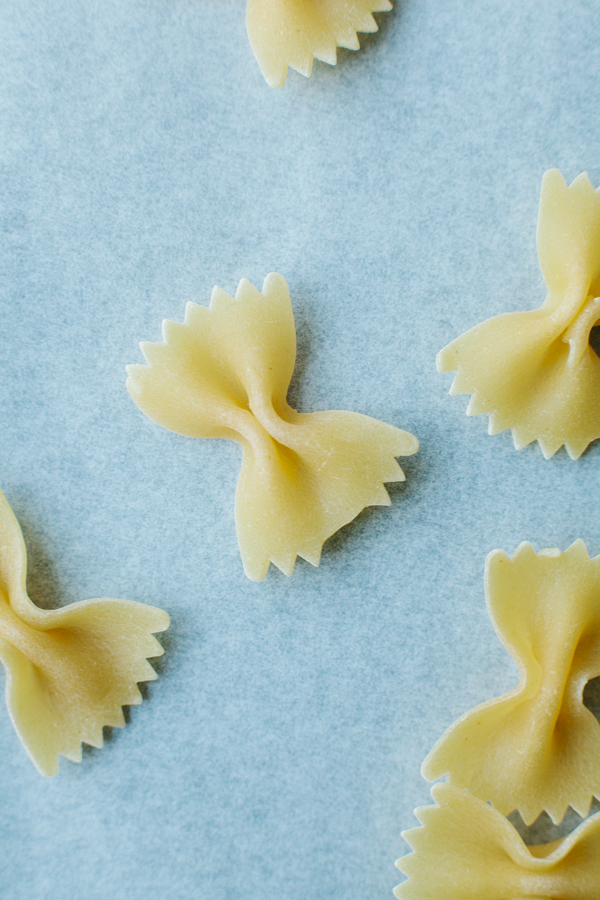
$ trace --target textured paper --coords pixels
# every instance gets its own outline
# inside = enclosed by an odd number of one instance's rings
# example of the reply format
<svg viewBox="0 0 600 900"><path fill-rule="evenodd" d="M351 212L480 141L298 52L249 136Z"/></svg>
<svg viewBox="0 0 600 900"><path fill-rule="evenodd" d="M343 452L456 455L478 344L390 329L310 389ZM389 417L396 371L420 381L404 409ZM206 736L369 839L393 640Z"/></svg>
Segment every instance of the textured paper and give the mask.
<svg viewBox="0 0 600 900"><path fill-rule="evenodd" d="M489 438L485 419L464 416L468 399L446 395L453 376L435 371L435 353L466 329L497 313L536 307L546 296L534 247L541 175L556 165L569 183L583 170L600 186L600 130L597 126L600 8L556 0L507 6L505 0L404 0L376 18L381 32L360 37L361 51L339 50L337 68L316 62L309 82L291 70L282 92L266 85L246 38L243 0L34 0L0 2L1 127L0 280L0 485L21 525L28 550L28 593L37 606L55 607L98 596L123 597L167 609L172 620L143 705L130 707L128 727L107 733L103 750L84 746L82 765L62 760L60 777L42 779L22 749L2 702L0 710L1 885L9 900L232 900L390 900L400 877L393 861L406 851L399 832L412 826L413 808L432 802L419 766L439 736L460 714L517 684L516 665L492 632L483 597L483 560L497 546L512 554L522 540L563 550L581 535L591 555L600 554L600 516L595 515L600 440L574 464L563 450L546 462L536 443L517 454L509 432ZM407 481L390 486L391 507L371 507L325 543L318 571L299 558L290 580L273 567L260 585L245 578L237 546L233 504L242 451L232 441L188 439L160 428L140 413L124 388L126 363L144 363L137 341L160 342L162 318L183 322L186 301L207 305L214 282L233 295L242 276L258 287L272 269L286 275L292 295L298 346L289 402L297 410L351 409L404 428L419 437L422 451L399 461Z"/></svg>

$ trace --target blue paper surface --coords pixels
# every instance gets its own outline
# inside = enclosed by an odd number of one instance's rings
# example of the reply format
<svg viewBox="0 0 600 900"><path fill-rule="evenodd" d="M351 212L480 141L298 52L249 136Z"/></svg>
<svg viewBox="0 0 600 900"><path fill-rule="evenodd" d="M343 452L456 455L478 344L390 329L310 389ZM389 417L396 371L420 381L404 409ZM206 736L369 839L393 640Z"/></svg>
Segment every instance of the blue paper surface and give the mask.
<svg viewBox="0 0 600 900"><path fill-rule="evenodd" d="M380 32L361 38L361 52L340 51L335 69L317 62L310 81L291 71L281 92L266 86L246 40L243 0L2 0L0 7L0 360L0 485L22 525L29 552L28 589L39 606L54 606L94 597L119 597L161 606L172 616L159 673L123 730L107 731L103 750L86 749L81 766L62 760L58 777L39 776L0 707L0 897L7 900L231 900L380 900L401 879L392 862L408 850L399 833L415 824L412 807L430 802L419 764L455 717L516 684L516 669L487 620L483 588L484 556L495 547L512 553L522 541L563 549L580 536L591 554L600 553L600 448L596 443L575 463L562 450L546 462L537 444L516 452L509 432L489 438L486 417L466 418L467 397L448 397L452 375L437 375L434 355L452 338L492 315L540 306L545 294L534 245L540 184L544 170L557 166L569 182L584 170L600 185L599 48L600 5L597 1L405 0L378 18ZM163 430L141 414L125 391L125 365L144 361L137 342L161 340L161 319L182 320L189 299L207 305L215 283L232 294L243 276L260 288L268 271L282 272L290 286L298 333L298 359L290 399L302 411L348 408L412 431L421 441L420 453L401 462L408 482L390 488L392 508L371 508L326 543L318 570L300 559L290 580L272 568L260 585L246 580L238 554L232 507L241 452L230 442L192 440Z"/></svg>

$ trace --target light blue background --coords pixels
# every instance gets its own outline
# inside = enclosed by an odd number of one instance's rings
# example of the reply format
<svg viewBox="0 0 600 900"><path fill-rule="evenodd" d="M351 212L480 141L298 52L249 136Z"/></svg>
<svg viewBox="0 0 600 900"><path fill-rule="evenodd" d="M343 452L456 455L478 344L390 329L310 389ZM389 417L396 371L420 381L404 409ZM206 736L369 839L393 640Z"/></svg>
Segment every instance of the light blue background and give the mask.
<svg viewBox="0 0 600 900"><path fill-rule="evenodd" d="M0 895L3 900L232 900L380 900L400 879L393 860L407 850L399 831L414 825L413 807L429 802L419 764L439 735L459 714L515 684L515 670L488 622L483 593L484 556L498 546L512 553L521 541L564 548L581 536L592 554L600 553L600 447L594 445L575 463L562 451L546 462L536 444L517 454L509 433L490 438L485 418L466 418L467 399L447 396L452 377L435 373L435 353L451 339L491 315L538 306L545 296L534 244L541 174L558 166L569 182L583 170L600 185L600 4L594 0L402 0L358 53L340 51L335 69L316 62L310 81L290 71L286 88L275 92L264 83L246 39L243 0L0 0L0 305L0 484L22 525L29 550L29 587L34 602L51 606L99 596L123 597L164 607L172 617L159 674L125 729L110 732L103 750L86 750L81 766L62 760L60 775L46 780L36 772L0 707ZM416 433L423 449L404 463L408 483L391 488L393 507L369 509L326 544L319 570L300 560L290 580L273 569L261 585L244 578L234 533L233 500L241 453L233 443L186 439L157 427L139 412L124 389L126 363L142 362L138 341L160 340L163 317L181 321L189 299L207 305L214 283L233 293L242 276L259 286L272 269L287 276L294 304L299 348L291 399L303 411L340 408L367 413Z"/></svg>

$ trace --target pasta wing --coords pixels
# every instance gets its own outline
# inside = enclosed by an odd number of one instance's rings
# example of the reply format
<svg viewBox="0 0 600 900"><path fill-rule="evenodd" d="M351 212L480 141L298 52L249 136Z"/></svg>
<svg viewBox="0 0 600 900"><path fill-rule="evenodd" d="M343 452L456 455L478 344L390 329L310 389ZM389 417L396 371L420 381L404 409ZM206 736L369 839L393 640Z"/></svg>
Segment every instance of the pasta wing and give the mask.
<svg viewBox="0 0 600 900"><path fill-rule="evenodd" d="M248 0L246 20L250 43L265 79L273 87L285 86L288 65L306 77L311 75L313 58L321 60L332 65L336 65L336 50L337 46L355 50L360 49L356 32L376 32L378 27L372 15L373 12L389 11L392 7L389 0Z"/></svg>
<svg viewBox="0 0 600 900"><path fill-rule="evenodd" d="M136 682L152 680L158 677L146 658L162 655L163 649L152 634L165 630L169 623L169 616L160 609L124 600L88 600L57 610L41 610L32 603L25 592L26 555L19 526L4 496L0 492L0 659L6 670L6 702L13 725L38 770L46 776L58 772L58 754L77 762L81 760L81 741L100 748L103 743L102 729L105 725L121 727L125 724L121 706L143 702Z"/></svg>
<svg viewBox="0 0 600 900"><path fill-rule="evenodd" d="M519 685L510 693L483 704L463 716L444 734L423 763L423 777L431 781L447 774L450 783L494 804L504 816L517 808L528 825L544 810L558 823L570 804L582 817L588 814L592 796L600 796L600 724L583 703L583 691L587 682L600 674L600 556L591 560L581 539L563 553L551 550L536 554L530 544L522 543L511 560L502 550L491 553L486 564L486 592L489 612L496 631L521 670Z"/></svg>
<svg viewBox="0 0 600 900"><path fill-rule="evenodd" d="M549 846L527 847L511 824L496 810L468 793L442 783L433 786L432 793L436 805L415 810L421 825L402 834L414 852L397 861L396 865L409 878L393 891L398 900L481 900L574 900L597 900L600 880L600 813L582 824L565 839Z"/></svg>
<svg viewBox="0 0 600 900"><path fill-rule="evenodd" d="M336 411L300 415L291 410L284 418L278 420L271 416L267 427L272 440L259 463L254 447L249 447L244 454L236 495L236 525L238 540L246 574L254 580L263 580L271 561L287 575L291 575L297 555L318 566L323 542L359 514L366 505L391 505L384 483L403 481L405 476L394 457L409 455L417 450L418 444L413 436L387 424L359 414Z"/></svg>
<svg viewBox="0 0 600 900"><path fill-rule="evenodd" d="M537 439L545 457L549 458L564 444L571 458L578 458L591 441L600 437L600 360L589 344L590 331L600 318L600 190L594 191L586 175L579 176L568 188L558 170L550 170L543 178L538 225L538 255L548 290L546 301L538 310L501 315L476 326L452 342L437 355L437 367L440 372L457 371L450 394L472 394L467 415L488 414L490 435L511 428L517 450Z"/></svg>
<svg viewBox="0 0 600 900"><path fill-rule="evenodd" d="M215 286L209 309L194 303L187 303L184 324L163 321L163 343L144 343L140 346L149 365L128 365L127 388L135 403L149 418L171 431L194 437L225 437L240 441L247 430L253 428L254 419L250 411L250 397L267 395L276 409L283 408L294 366L296 349L294 319L287 284L281 276L269 275L265 280L262 294L245 279L240 282L235 298Z"/></svg>
<svg viewBox="0 0 600 900"><path fill-rule="evenodd" d="M300 414L285 401L295 359L295 333L289 292L284 277L274 274L266 277L261 294L245 280L240 283L235 299L216 288L209 309L189 304L184 325L167 322L163 329L165 344L142 344L149 366L130 366L127 387L136 404L154 421L178 433L201 437L229 437L243 447L242 467L236 493L235 514L238 540L246 574L253 580L263 580L271 561L289 576L298 554L317 566L323 542L368 505L389 505L390 499L382 484L405 479L394 457L415 453L419 442L406 432L363 415L340 411Z"/></svg>

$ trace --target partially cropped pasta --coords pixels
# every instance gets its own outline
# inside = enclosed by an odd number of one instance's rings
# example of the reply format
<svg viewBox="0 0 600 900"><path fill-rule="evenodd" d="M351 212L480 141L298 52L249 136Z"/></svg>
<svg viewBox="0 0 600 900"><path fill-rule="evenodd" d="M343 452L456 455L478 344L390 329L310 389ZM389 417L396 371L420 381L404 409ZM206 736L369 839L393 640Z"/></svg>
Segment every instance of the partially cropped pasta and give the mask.
<svg viewBox="0 0 600 900"><path fill-rule="evenodd" d="M266 277L261 293L246 280L241 280L235 298L215 287L209 308L188 302L184 323L163 322L164 343L143 343L141 347L149 365L129 365L128 391L139 408L159 425L180 434L197 437L228 438L240 444L243 452L235 504L236 531L245 572L252 580L263 580L271 561L286 574L291 575L297 555L318 566L323 542L359 514L365 506L391 504L383 482L404 481L404 475L394 457L415 454L419 444L412 434L364 415L339 411L300 414L288 405L286 397L295 362L295 327L287 283L281 275L272 273Z"/></svg>
<svg viewBox="0 0 600 900"><path fill-rule="evenodd" d="M164 651L152 634L168 629L169 617L165 611L136 602L112 599L87 600L56 610L43 610L33 604L26 593L26 551L20 528L5 498L0 491L0 659L6 671L6 703L15 729L36 767L44 776L57 773L59 753L76 763L82 760L81 742L100 748L103 743L103 725L122 727L125 723L122 706L142 703L142 698L136 682L154 680L158 676L146 658L161 656Z"/></svg>
<svg viewBox="0 0 600 900"><path fill-rule="evenodd" d="M564 552L549 550L536 554L529 543L522 544L511 559L502 551L494 551L487 559L485 581L489 613L498 635L519 666L521 678L514 691L490 701L463 715L441 738L423 763L423 776L431 781L447 774L449 782L456 787L465 788L506 815L517 808L527 825L545 810L556 823L561 820L569 806L586 817L593 796L600 796L600 724L583 702L583 689L589 680L600 675L600 556L590 559L581 539Z"/></svg>
<svg viewBox="0 0 600 900"><path fill-rule="evenodd" d="M395 864L409 878L393 891L399 900L527 900L598 900L600 880L600 814L591 817L566 838L546 845L527 847L512 825L496 810L468 793L443 783L433 786L432 793L436 805L419 808L415 812L422 826L407 831L402 835L414 851Z"/></svg>
<svg viewBox="0 0 600 900"><path fill-rule="evenodd" d="M438 354L437 365L440 372L457 371L450 394L472 394L467 415L489 414L489 434L511 428L515 446L518 450L537 439L545 457L549 458L564 444L571 458L578 458L592 441L600 437L600 360L589 343L591 329L600 321L600 189L594 190L586 175L580 175L568 188L558 169L547 171L542 182L537 235L539 263L548 289L547 299L539 309L501 315L483 322L453 341Z"/></svg>
<svg viewBox="0 0 600 900"><path fill-rule="evenodd" d="M392 7L389 0L248 0L246 17L247 29L250 43L266 81L273 87L284 87L288 66L307 77L311 75L313 59L321 60L332 65L336 65L336 47L359 50L358 32L374 32L379 29L371 13L389 11Z"/></svg>

